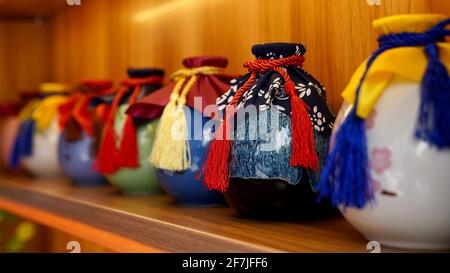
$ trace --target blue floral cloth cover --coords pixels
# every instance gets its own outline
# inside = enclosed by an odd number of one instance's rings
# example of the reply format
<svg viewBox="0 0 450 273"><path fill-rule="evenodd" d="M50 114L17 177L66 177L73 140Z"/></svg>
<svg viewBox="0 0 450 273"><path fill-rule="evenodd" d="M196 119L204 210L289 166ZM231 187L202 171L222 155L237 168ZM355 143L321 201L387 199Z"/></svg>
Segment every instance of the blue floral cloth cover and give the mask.
<svg viewBox="0 0 450 273"><path fill-rule="evenodd" d="M314 131L315 148L319 159L319 172L313 172L290 166L291 148L291 108L290 99L284 89L284 80L277 72L271 71L261 74L249 90L245 91L237 105L238 114L247 118L235 118L236 125L233 146L231 168L231 177L237 177L247 179L260 179L265 180L280 179L294 185L299 183L305 171L307 172L313 189L319 178L322 163L327 153L329 140L333 127L335 117L326 101L326 91L322 84L300 67L284 67L294 82L298 95L307 105ZM302 44L290 44L279 43L255 45L251 50L257 59L271 59L284 58L294 55L302 55L307 51ZM219 111L223 111L231 101L235 93L249 78L249 74L231 81L231 89L216 100ZM245 110L248 105L255 105L258 113L244 115Z"/></svg>

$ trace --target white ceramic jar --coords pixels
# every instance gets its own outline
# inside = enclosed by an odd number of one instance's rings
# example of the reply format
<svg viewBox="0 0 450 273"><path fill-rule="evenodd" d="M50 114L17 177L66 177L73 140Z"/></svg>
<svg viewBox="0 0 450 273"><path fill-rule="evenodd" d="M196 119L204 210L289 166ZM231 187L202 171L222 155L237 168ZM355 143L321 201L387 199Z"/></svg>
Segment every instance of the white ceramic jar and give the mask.
<svg viewBox="0 0 450 273"><path fill-rule="evenodd" d="M429 249L441 249L450 248L450 200L448 196L450 192L450 150L438 150L426 142L415 140L414 133L419 109L420 91L420 85L397 76L387 88L377 103L371 115L366 121L366 134L367 138L370 172L375 188L375 203L372 207L369 203L364 209L349 208L341 210L345 218L369 240L377 240L383 245L406 248ZM335 133L352 107L345 103L335 124Z"/></svg>
<svg viewBox="0 0 450 273"><path fill-rule="evenodd" d="M62 176L62 171L59 164L58 157L58 143L60 132L56 118L54 119L50 127L44 131L35 131L33 135L33 145L32 156L22 158L22 164L25 170L26 170L34 176L41 178L53 178Z"/></svg>
<svg viewBox="0 0 450 273"><path fill-rule="evenodd" d="M68 85L57 83L42 83L39 87L41 97L35 101L31 101L28 105L24 107L24 113L21 113L27 121L33 120L34 124L33 131L31 153L28 155L19 155L21 163L25 170L34 176L41 178L52 178L62 176L63 174L58 161L58 145L60 133L61 133L58 122L58 107L67 99L66 94L70 89ZM31 107L30 110L26 108Z"/></svg>
<svg viewBox="0 0 450 273"><path fill-rule="evenodd" d="M377 241L384 245L402 248L419 249L450 249L450 186L450 149L446 148L440 150L427 142L416 139L415 134L419 113L422 89L421 83L394 73L392 78L376 102L374 107L365 121L367 142L368 166L375 197L374 204L367 203L362 209L340 207L341 211L345 218L369 240ZM417 30L433 24L427 20L436 21L437 16L416 15L407 17L387 18L383 23L384 31L400 26L400 20L406 21L405 25L410 30ZM331 145L335 145L335 135L351 111L353 106L344 103L336 120ZM450 92L450 90L439 90L443 92Z"/></svg>

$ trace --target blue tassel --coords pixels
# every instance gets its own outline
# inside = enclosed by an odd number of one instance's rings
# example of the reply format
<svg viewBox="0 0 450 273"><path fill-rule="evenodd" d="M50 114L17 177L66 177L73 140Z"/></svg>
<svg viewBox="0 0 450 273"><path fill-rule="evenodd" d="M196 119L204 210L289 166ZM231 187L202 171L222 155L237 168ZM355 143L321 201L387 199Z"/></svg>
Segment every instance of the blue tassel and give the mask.
<svg viewBox="0 0 450 273"><path fill-rule="evenodd" d="M12 168L16 168L19 166L20 156L20 149L19 136L16 136L16 137L13 149L9 159L9 166ZM19 131L18 133L20 133L20 128Z"/></svg>
<svg viewBox="0 0 450 273"><path fill-rule="evenodd" d="M18 133L16 137L13 150L10 159L9 165L13 168L19 167L20 163L20 159L23 157L28 157L32 155L33 147L33 135L35 126L35 122L31 120L27 120L20 125Z"/></svg>
<svg viewBox="0 0 450 273"><path fill-rule="evenodd" d="M335 206L342 204L344 208L351 207L361 208L365 206L366 202L374 200L374 196L368 170L368 165L367 142L365 131L365 120L357 116L358 100L362 85L370 67L378 56L385 51L389 47L380 47L369 59L356 91L355 102L353 109L346 118L336 134L335 145L331 152L327 158L317 188L319 192L318 202L325 198L331 198L331 202Z"/></svg>
<svg viewBox="0 0 450 273"><path fill-rule="evenodd" d="M30 157L32 155L33 147L33 136L35 128L35 122L31 120L24 122L24 132L22 142L23 149L22 147L22 156L26 157Z"/></svg>
<svg viewBox="0 0 450 273"><path fill-rule="evenodd" d="M446 67L440 62L439 55L439 50L435 44L430 44L425 47L425 51L429 61L422 82L421 98L419 116L415 134L417 139L421 139L429 143L433 144L440 149L450 147L450 78Z"/></svg>
<svg viewBox="0 0 450 273"><path fill-rule="evenodd" d="M326 198L331 198L332 203L335 207L341 204L345 207L354 207L361 208L365 206L367 200L373 200L373 193L368 175L368 163L367 146L365 134L365 121L357 116L354 108L350 114L346 118L335 137L335 147L329 155L325 163L322 173L321 179L318 185L319 195L319 200Z"/></svg>

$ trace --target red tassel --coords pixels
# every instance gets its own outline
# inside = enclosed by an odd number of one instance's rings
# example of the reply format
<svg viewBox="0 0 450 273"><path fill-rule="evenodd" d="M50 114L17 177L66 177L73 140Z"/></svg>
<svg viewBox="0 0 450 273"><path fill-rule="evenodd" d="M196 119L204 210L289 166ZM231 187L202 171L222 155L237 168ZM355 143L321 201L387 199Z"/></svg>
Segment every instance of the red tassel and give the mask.
<svg viewBox="0 0 450 273"><path fill-rule="evenodd" d="M118 170L117 161L117 150L116 148L114 127L109 124L105 127L105 131L101 143L98 155L93 167L94 169L103 174L112 174Z"/></svg>
<svg viewBox="0 0 450 273"><path fill-rule="evenodd" d="M136 129L134 125L133 120L131 116L127 115L126 121L124 127L122 131L122 138L119 150L117 161L120 167L138 168L140 166L139 162L138 151L137 136ZM137 83L134 87L134 90L130 99L129 102L130 105L136 102L141 90L141 85Z"/></svg>
<svg viewBox="0 0 450 273"><path fill-rule="evenodd" d="M231 146L231 142L229 138L230 123L227 117L226 120L221 124L216 133L216 137L211 144L209 150L207 160L204 166L204 174L203 181L207 188L211 190L217 190L223 192L227 190L229 182L229 166ZM218 136L222 136L225 131L225 137L219 137L222 139L218 139Z"/></svg>
<svg viewBox="0 0 450 273"><path fill-rule="evenodd" d="M111 174L115 172L119 169L118 161L118 153L116 145L116 134L114 128L114 121L115 113L119 105L120 101L125 93L127 89L122 89L117 92L110 110L108 120L105 126L104 131L99 150L96 160L93 165L93 168L102 174Z"/></svg>
<svg viewBox="0 0 450 273"><path fill-rule="evenodd" d="M119 165L122 167L136 168L140 166L138 159L138 153L137 136L135 127L131 116L127 116L123 131L122 140L120 149L117 160Z"/></svg>
<svg viewBox="0 0 450 273"><path fill-rule="evenodd" d="M318 170L318 158L315 150L313 130L310 118L305 104L297 95L295 91L295 87L292 81L287 81L285 85L285 90L290 94L292 115L291 114L292 134L292 149L290 165L293 167L301 167L316 171Z"/></svg>
<svg viewBox="0 0 450 273"><path fill-rule="evenodd" d="M231 119L234 115L236 111L235 106L242 95L253 83L257 75L256 73L252 73L250 77L245 84L240 87L237 91L231 103L227 107L225 111L226 115L225 119L221 124L217 131L216 130L215 138L210 146L207 159L203 166L197 174L196 179L201 181L201 175L203 172L203 183L211 190L217 190L223 192L227 190L230 178L229 175L230 168L229 164L230 160L231 144L230 136L231 124Z"/></svg>

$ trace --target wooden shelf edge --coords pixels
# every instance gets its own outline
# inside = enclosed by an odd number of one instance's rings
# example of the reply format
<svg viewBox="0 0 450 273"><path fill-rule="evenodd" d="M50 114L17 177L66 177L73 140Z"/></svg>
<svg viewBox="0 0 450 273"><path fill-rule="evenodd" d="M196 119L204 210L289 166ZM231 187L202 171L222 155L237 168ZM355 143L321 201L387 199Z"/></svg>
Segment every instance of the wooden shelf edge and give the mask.
<svg viewBox="0 0 450 273"><path fill-rule="evenodd" d="M48 212L44 210L38 209L12 201L4 198L0 198L0 208L14 214L32 221L55 229L88 241L117 252L136 252L153 253L164 252L160 249L159 249L144 245L129 239L94 227L77 221Z"/></svg>
<svg viewBox="0 0 450 273"><path fill-rule="evenodd" d="M144 217L123 211L105 208L92 203L61 197L44 192L32 191L16 182L7 181L14 178L7 178L0 176L0 208L37 222L93 242L99 245L118 252L282 252L281 250L241 241L158 220Z"/></svg>

